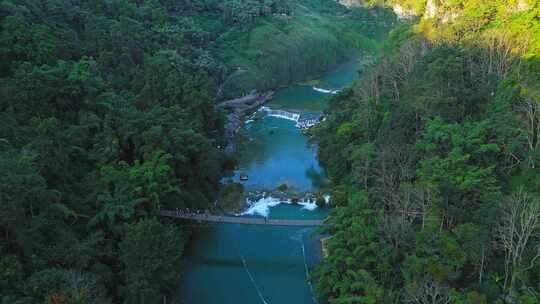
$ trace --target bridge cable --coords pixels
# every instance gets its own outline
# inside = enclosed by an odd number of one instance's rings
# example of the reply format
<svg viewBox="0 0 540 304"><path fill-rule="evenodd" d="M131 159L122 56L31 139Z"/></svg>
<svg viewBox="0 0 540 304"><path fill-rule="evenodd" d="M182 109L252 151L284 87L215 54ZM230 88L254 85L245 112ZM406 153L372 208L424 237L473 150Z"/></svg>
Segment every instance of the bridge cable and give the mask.
<svg viewBox="0 0 540 304"><path fill-rule="evenodd" d="M237 243L236 239L233 239L233 243L238 255L239 255L242 261L243 267L244 268L258 295L260 299L263 304L269 304L264 297L260 289L255 280L248 267L246 260L242 254Z"/></svg>
<svg viewBox="0 0 540 304"><path fill-rule="evenodd" d="M316 299L315 294L312 283L311 283L309 271L307 263L307 260L305 252L305 247L303 238L301 238L301 245L304 263L306 276L306 279L311 291L311 295L314 303L318 304L318 300Z"/></svg>

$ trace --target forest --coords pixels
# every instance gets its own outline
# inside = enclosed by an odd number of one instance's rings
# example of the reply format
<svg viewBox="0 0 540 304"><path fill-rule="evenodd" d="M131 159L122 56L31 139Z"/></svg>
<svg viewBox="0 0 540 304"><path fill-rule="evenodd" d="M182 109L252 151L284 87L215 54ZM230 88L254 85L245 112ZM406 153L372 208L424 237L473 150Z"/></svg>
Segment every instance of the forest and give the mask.
<svg viewBox="0 0 540 304"><path fill-rule="evenodd" d="M331 179L333 211L329 220L332 226L326 227L328 256L313 276L319 294L335 304L356 303L470 303L540 303L540 138L540 5L537 1L467 0L385 0L387 6L409 11L413 16L391 33L376 63L362 71L362 76L353 86L332 99L327 120L314 131L319 147L319 157Z"/></svg>
<svg viewBox="0 0 540 304"><path fill-rule="evenodd" d="M213 204L230 157L222 151L224 116L215 104L255 89L266 90L312 78L347 58L379 54L354 85L333 98L325 122L312 131L319 146L319 157L331 182L332 211L326 231L328 255L312 277L319 295L334 304L357 303L540 303L540 174L535 163L540 162L540 4L534 0L379 0L357 1L366 7L349 9L332 0L3 0L0 9L0 304L48 303L172 303L174 290L182 272L182 254L191 234L187 228L155 215L160 208L209 209ZM392 10L403 13L403 22L396 22ZM387 40L382 42L383 33L395 27Z"/></svg>
<svg viewBox="0 0 540 304"><path fill-rule="evenodd" d="M160 208L185 208L205 210L214 204L219 188L219 182L230 158L222 152L224 114L214 107L220 100L256 89L264 90L310 77L351 56L376 49L379 26L376 21L392 15L381 9L349 10L331 0L290 1L282 0L91 0L3 0L0 7L0 303L172 303L172 295L182 272L182 253L190 235L189 230L155 215Z"/></svg>

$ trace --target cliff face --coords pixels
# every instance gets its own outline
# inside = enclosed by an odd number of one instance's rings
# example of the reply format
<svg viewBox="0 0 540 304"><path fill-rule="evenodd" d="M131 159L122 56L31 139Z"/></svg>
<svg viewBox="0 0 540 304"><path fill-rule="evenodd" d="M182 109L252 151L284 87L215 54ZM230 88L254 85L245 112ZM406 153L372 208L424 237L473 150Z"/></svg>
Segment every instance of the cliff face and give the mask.
<svg viewBox="0 0 540 304"><path fill-rule="evenodd" d="M255 111L255 110L273 97L274 92L270 91L262 93L253 91L248 95L223 102L217 106L230 112L226 117L227 120L224 127L225 131L224 133L227 140L227 146L224 150L228 153L231 153L235 151L234 139L242 125L244 116Z"/></svg>
<svg viewBox="0 0 540 304"><path fill-rule="evenodd" d="M451 1L447 0L427 0L426 5L426 9L423 17L430 18L439 18L443 22L450 21L460 16L460 10L455 8L453 13L445 13L441 12L441 8L447 7L451 7ZM518 13L523 12L529 10L533 7L535 0L509 0L506 4L506 8L508 12L514 13Z"/></svg>
<svg viewBox="0 0 540 304"><path fill-rule="evenodd" d="M410 20L417 16L414 11L405 7L398 3L392 6L392 8L395 14L401 19Z"/></svg>
<svg viewBox="0 0 540 304"><path fill-rule="evenodd" d="M433 18L437 17L439 10L439 6L437 0L426 0L425 5L425 9L418 8L417 6L416 10L412 8L410 4L408 5L399 1L395 1L393 5L392 4L392 9L397 16L402 19L410 20L416 17Z"/></svg>
<svg viewBox="0 0 540 304"><path fill-rule="evenodd" d="M435 18L438 12L438 7L436 2L434 1L436 0L427 0L426 5L424 16L426 18Z"/></svg>
<svg viewBox="0 0 540 304"><path fill-rule="evenodd" d="M396 15L401 19L408 20L414 19L415 17L432 18L439 19L443 24L453 20L458 17L459 17L460 13L454 9L452 13L446 11L444 8L452 7L451 1L447 0L425 0L425 9L419 10L417 6L416 10L412 8L410 2L397 0L398 1L384 1L387 3L392 3L391 8ZM515 13L526 11L530 9L535 0L509 0L507 4L508 9ZM335 0L346 7L358 7L365 6L366 2L363 0Z"/></svg>

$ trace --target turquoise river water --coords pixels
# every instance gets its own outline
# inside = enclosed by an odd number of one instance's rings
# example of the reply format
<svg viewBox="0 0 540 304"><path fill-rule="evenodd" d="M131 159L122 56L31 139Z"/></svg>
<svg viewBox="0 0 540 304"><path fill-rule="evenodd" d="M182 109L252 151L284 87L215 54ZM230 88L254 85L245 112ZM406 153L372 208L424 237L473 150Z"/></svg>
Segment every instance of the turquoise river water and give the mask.
<svg viewBox="0 0 540 304"><path fill-rule="evenodd" d="M180 303L191 304L308 304L319 303L307 278L310 272L321 258L321 250L316 228L274 227L230 224L211 224L197 229L187 250L185 270L178 289ZM284 183L297 192L316 192L325 180L324 174L316 158L316 147L309 145L307 139L297 126L297 121L303 117L317 116L324 109L331 94L351 84L358 74L359 62L352 62L331 71L320 79L316 86L298 85L280 90L268 104L245 123L242 133L248 141L241 157L234 179L239 182L239 175L248 175L249 180L242 183L250 191L262 191L275 188ZM291 204L285 200L271 197L259 198L250 202L241 216L266 216L270 218L293 219L313 219L326 217L329 210L317 208L314 203Z"/></svg>

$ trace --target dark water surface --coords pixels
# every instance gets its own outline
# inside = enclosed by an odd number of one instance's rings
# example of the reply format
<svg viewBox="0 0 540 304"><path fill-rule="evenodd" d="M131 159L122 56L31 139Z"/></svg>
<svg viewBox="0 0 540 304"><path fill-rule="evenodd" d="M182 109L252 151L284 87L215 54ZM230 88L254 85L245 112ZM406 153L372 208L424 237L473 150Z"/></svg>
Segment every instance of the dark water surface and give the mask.
<svg viewBox="0 0 540 304"><path fill-rule="evenodd" d="M178 291L180 303L195 304L311 304L316 303L311 286L306 279L308 274L320 259L321 251L316 228L275 227L228 224L210 224L197 230L186 254L186 267ZM283 116L270 116L264 111L260 111L254 120L246 124L242 132L249 141L239 163L239 168L234 177L237 181L240 174L246 174L250 178L244 184L248 190L272 189L284 183L300 192L315 192L324 181L324 174L316 158L316 147L308 145L307 139L296 126L295 115ZM270 109L281 109L293 114L317 114L323 110L331 93L324 93L313 88L332 91L348 86L357 76L358 62L352 62L328 73L312 86L300 85L280 90L272 101L266 105ZM328 210L316 208L315 203L298 205L283 203L278 199L266 198L253 203L246 212L247 216L265 216L284 219L313 219L326 217Z"/></svg>

